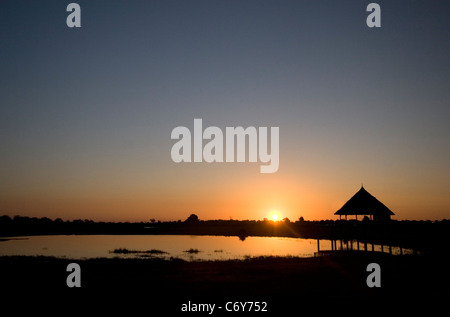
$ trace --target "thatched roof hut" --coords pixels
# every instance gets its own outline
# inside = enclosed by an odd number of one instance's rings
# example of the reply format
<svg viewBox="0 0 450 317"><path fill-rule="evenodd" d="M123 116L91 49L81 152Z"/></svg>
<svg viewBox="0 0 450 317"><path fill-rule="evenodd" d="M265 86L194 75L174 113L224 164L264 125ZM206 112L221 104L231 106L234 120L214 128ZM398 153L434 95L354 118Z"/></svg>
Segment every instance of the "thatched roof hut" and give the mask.
<svg viewBox="0 0 450 317"><path fill-rule="evenodd" d="M361 189L342 206L339 210L335 212L335 215L339 215L341 220L343 214L347 220L347 215L355 215L357 220L357 215L366 215L370 216L370 219L377 220L390 220L391 215L395 214L387 207L376 198L366 191L362 185Z"/></svg>

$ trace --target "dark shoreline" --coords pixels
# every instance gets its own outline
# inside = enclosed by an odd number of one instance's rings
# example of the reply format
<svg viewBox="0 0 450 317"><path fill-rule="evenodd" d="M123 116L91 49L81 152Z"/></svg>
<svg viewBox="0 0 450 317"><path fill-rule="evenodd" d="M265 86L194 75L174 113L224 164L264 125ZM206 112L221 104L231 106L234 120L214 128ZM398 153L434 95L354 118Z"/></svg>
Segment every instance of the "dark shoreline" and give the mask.
<svg viewBox="0 0 450 317"><path fill-rule="evenodd" d="M126 298L136 298L144 296L148 305L169 304L167 312L179 312L181 304L188 301L224 303L231 300L242 301L267 301L272 311L289 310L294 311L298 299L349 298L369 299L410 298L446 298L448 294L447 288L450 281L447 264L441 257L425 256L394 256L361 252L343 256L328 256L307 258L285 257L260 257L241 260L211 261L199 261L189 262L178 259L166 260L157 258L137 259L102 258L77 260L38 256L0 256L0 278L3 287L13 294L20 292L25 293L39 291L34 295L65 294L111 294L120 298L125 302ZM81 289L70 288L66 286L67 265L74 262L81 266ZM369 288L366 283L368 263L378 263L381 268L381 288Z"/></svg>

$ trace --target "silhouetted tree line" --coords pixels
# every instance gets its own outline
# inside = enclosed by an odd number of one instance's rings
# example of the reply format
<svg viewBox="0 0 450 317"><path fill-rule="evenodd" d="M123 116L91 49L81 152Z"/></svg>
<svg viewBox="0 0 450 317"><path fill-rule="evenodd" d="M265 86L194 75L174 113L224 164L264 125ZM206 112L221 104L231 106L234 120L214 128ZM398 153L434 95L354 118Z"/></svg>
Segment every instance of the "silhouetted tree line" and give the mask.
<svg viewBox="0 0 450 317"><path fill-rule="evenodd" d="M383 223L366 220L361 221L349 220L335 220L305 221L302 217L297 221L291 221L286 218L281 221L275 222L266 219L262 220L200 220L197 215L192 214L185 220L163 222L151 219L147 222L96 222L86 219L69 220L65 221L60 218L53 220L46 217L39 218L33 217L16 216L12 218L6 215L0 217L0 236L42 235L65 234L177 234L238 236L243 240L249 236L278 236L304 238L345 240L350 239L415 248L421 250L431 250L439 252L443 250L448 250L447 241L449 241L450 221L446 220L438 221L391 221Z"/></svg>
<svg viewBox="0 0 450 317"><path fill-rule="evenodd" d="M113 222L94 222L93 220L83 219L69 220L65 221L60 218L53 220L46 217L39 218L35 217L14 216L13 218L6 216L0 216L0 236L36 235L51 234L86 234L109 233L111 234L120 233L121 231L131 233L137 229L142 227L143 223Z"/></svg>

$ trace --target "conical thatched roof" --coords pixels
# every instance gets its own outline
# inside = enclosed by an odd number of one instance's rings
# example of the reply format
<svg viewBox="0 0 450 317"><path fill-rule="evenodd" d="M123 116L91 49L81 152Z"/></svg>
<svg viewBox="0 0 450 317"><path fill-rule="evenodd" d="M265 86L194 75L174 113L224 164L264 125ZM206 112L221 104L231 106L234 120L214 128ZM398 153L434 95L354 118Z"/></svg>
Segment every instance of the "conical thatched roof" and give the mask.
<svg viewBox="0 0 450 317"><path fill-rule="evenodd" d="M390 218L390 216L395 214L387 207L376 198L366 191L362 185L360 190L352 197L336 212L335 211L335 215L372 215L376 218Z"/></svg>

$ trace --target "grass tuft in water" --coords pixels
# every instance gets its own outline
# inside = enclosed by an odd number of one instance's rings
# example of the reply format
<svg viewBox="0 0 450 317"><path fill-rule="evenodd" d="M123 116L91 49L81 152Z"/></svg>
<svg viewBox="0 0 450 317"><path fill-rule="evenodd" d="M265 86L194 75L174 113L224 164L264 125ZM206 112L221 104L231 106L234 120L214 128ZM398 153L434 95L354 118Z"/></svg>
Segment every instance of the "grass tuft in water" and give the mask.
<svg viewBox="0 0 450 317"><path fill-rule="evenodd" d="M160 250L155 249L147 250L129 250L125 248L120 248L116 249L112 250L114 251L110 251L111 253L120 254L163 254L167 253L167 252Z"/></svg>
<svg viewBox="0 0 450 317"><path fill-rule="evenodd" d="M196 254L200 252L200 250L191 248L189 249L184 251L184 252L192 254Z"/></svg>

